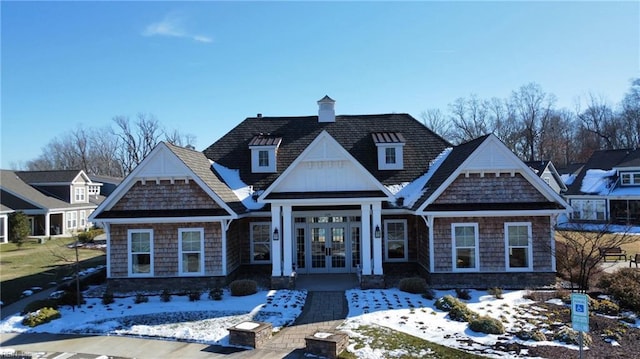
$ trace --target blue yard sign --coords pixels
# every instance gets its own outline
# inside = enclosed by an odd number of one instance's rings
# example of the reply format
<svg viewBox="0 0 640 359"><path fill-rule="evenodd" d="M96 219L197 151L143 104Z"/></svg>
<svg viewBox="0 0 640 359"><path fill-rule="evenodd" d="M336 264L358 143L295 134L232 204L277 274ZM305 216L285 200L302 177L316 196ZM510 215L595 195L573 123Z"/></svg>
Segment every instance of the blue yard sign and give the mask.
<svg viewBox="0 0 640 359"><path fill-rule="evenodd" d="M588 302L588 298L586 294L582 294L572 293L571 296L571 312L572 328L577 331L582 332L589 332L589 317Z"/></svg>

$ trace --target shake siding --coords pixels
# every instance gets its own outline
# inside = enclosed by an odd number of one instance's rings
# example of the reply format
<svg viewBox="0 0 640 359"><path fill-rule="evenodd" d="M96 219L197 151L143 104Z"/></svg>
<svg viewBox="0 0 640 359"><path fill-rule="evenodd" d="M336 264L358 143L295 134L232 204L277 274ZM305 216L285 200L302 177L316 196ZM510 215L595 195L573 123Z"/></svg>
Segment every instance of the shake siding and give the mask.
<svg viewBox="0 0 640 359"><path fill-rule="evenodd" d="M550 223L548 217L465 217L463 218L435 218L434 223L434 238L435 272L452 272L452 248L451 223L478 223L479 238L480 272L494 272L506 270L505 255L505 243L504 222L530 222L532 227L533 271L551 271L550 238Z"/></svg>
<svg viewBox="0 0 640 359"><path fill-rule="evenodd" d="M239 267L241 262L240 259L241 252L242 250L240 237L239 232L239 228L243 228L244 224L243 220L231 222L229 229L227 232L227 273L230 274Z"/></svg>
<svg viewBox="0 0 640 359"><path fill-rule="evenodd" d="M141 224L114 224L111 228L111 278L120 278L128 276L128 242L127 233L129 229L153 229L153 239L154 251L153 255L154 267L154 277L170 277L179 276L178 228L204 228L204 256L205 276L217 276L222 275L221 227L219 222L193 222L191 223Z"/></svg>
<svg viewBox="0 0 640 359"><path fill-rule="evenodd" d="M471 204L480 203L530 202L547 202L547 199L524 178L520 174L516 174L513 178L510 174L501 173L497 178L494 173L486 173L482 178L480 174L471 174L467 177L466 175L462 174L434 201L435 204L456 203L467 203Z"/></svg>
<svg viewBox="0 0 640 359"><path fill-rule="evenodd" d="M218 204L193 181L187 183L183 180L176 180L173 184L168 180L163 180L158 184L154 181L148 181L144 184L138 182L114 205L113 210L137 210L152 209L157 210L178 209L202 209L221 208Z"/></svg>

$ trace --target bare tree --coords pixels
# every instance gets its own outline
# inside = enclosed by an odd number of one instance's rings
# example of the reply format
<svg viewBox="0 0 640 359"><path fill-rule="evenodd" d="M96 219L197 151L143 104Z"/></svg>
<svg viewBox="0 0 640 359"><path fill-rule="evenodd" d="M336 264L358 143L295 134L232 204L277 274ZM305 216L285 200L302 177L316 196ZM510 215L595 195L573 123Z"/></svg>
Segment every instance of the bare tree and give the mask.
<svg viewBox="0 0 640 359"><path fill-rule="evenodd" d="M451 114L451 120L454 131L452 138L453 142L459 144L477 138L493 131L492 125L489 121L488 114L488 104L484 101L480 100L475 94L472 94L469 99L461 98L456 99L453 103L449 105L449 110Z"/></svg>
<svg viewBox="0 0 640 359"><path fill-rule="evenodd" d="M522 134L525 145L523 149L522 158L532 161L536 159L540 154L540 146L539 146L542 129L547 123L552 112L555 96L546 93L542 90L541 86L535 83L530 83L521 87L512 93L510 101L516 119L522 128Z"/></svg>
<svg viewBox="0 0 640 359"><path fill-rule="evenodd" d="M158 120L152 115L148 115L140 113L132 126L129 117L123 116L118 116L113 119L117 127L113 132L118 139L118 144L116 153L116 157L119 161L123 169L124 174L130 173L158 143L162 133Z"/></svg>
<svg viewBox="0 0 640 359"><path fill-rule="evenodd" d="M638 78L633 80L629 92L626 93L621 104L622 109L620 115L621 121L621 125L624 130L622 134L623 147L630 148L636 148L640 146L640 78Z"/></svg>
<svg viewBox="0 0 640 359"><path fill-rule="evenodd" d="M603 97L589 94L587 107L583 112L578 108L576 112L578 117L586 130L596 135L599 140L598 149L612 149L616 148L617 136L618 127L615 120L614 112Z"/></svg>
<svg viewBox="0 0 640 359"><path fill-rule="evenodd" d="M195 146L195 142L196 138L193 134L184 134L176 129L165 132L165 141L176 146L184 147L187 146Z"/></svg>
<svg viewBox="0 0 640 359"><path fill-rule="evenodd" d="M453 130L451 123L442 112L438 109L429 109L422 112L421 116L424 125L443 138L448 141L452 141L454 137Z"/></svg>

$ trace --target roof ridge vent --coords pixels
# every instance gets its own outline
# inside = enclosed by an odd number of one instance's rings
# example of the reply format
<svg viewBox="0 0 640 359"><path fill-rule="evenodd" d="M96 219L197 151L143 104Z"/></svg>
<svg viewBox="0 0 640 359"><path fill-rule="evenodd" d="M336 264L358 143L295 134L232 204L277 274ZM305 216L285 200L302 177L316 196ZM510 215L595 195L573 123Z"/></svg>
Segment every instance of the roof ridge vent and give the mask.
<svg viewBox="0 0 640 359"><path fill-rule="evenodd" d="M317 103L319 107L318 114L318 122L335 122L335 100L331 99L327 94L322 99L318 100Z"/></svg>

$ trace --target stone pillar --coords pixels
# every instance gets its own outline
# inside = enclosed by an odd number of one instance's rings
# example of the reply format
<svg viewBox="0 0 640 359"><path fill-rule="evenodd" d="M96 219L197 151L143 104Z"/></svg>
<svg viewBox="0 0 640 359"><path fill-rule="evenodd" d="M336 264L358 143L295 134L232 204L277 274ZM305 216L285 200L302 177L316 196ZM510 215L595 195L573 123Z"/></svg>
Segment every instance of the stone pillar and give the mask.
<svg viewBox="0 0 640 359"><path fill-rule="evenodd" d="M381 232L380 238L374 238L373 243L373 275L383 275L382 260L382 244L383 236L382 234L384 231L381 221L381 202L373 203L372 214L372 228L379 227Z"/></svg>
<svg viewBox="0 0 640 359"><path fill-rule="evenodd" d="M281 239L283 236L283 232L280 223L281 223L280 218L281 207L276 205L272 204L271 211L272 218L271 225L271 230L270 234L271 238L271 248L272 254L271 258L272 262L272 277L278 277L282 276L281 259L282 259L281 244ZM274 233L277 229L279 239L276 240L274 238Z"/></svg>
<svg viewBox="0 0 640 359"><path fill-rule="evenodd" d="M290 276L293 271L293 245L292 214L292 205L284 205L282 208L283 221L283 225L281 235L283 246L283 266L282 270L284 276Z"/></svg>
<svg viewBox="0 0 640 359"><path fill-rule="evenodd" d="M361 205L361 219L362 233L361 244L362 266L362 276L371 275L371 266L371 220L370 222L371 211L370 204L366 203Z"/></svg>

